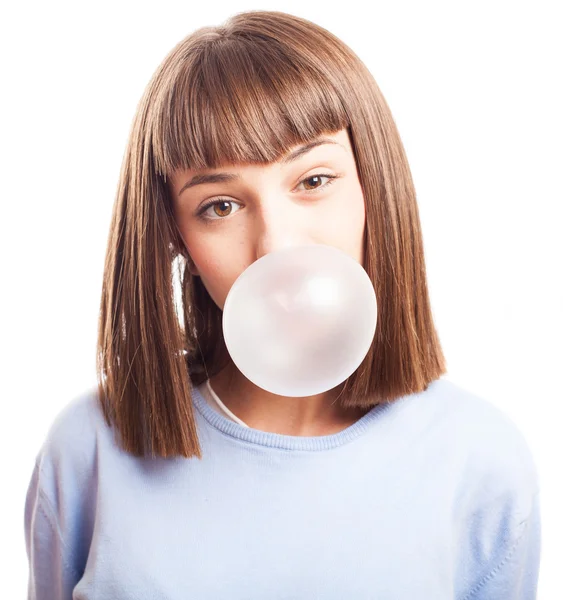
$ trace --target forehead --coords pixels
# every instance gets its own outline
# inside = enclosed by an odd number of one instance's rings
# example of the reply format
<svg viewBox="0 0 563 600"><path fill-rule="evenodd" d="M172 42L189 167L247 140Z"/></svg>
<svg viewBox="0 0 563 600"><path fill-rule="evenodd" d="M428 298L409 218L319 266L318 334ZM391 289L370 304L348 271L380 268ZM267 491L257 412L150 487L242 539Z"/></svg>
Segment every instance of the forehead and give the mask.
<svg viewBox="0 0 563 600"><path fill-rule="evenodd" d="M335 133L326 133L307 143L294 145L282 156L277 160L270 163L226 164L219 166L215 169L204 169L200 170L190 169L178 170L172 173L171 180L174 189L179 193L188 188L203 183L213 183L233 180L232 173L215 173L220 170L257 172L269 168L275 168L282 169L288 167L310 152L321 152L317 148L325 149L330 152L352 153L350 142L347 130L343 129Z"/></svg>

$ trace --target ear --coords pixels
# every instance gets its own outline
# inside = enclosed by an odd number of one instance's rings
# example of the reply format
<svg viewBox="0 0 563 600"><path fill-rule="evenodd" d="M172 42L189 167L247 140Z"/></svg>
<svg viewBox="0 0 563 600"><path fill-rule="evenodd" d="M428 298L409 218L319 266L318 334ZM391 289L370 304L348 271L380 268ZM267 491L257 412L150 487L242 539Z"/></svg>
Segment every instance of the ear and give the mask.
<svg viewBox="0 0 563 600"><path fill-rule="evenodd" d="M198 276L200 275L199 270L198 270L190 256L188 254L187 259L187 266L190 273L194 276Z"/></svg>

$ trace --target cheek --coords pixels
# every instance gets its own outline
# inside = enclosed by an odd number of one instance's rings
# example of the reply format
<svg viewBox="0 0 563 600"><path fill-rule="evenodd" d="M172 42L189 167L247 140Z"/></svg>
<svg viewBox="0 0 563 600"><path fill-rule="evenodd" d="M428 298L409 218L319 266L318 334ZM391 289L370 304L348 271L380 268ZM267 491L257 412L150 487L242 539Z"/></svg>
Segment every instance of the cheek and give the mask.
<svg viewBox="0 0 563 600"><path fill-rule="evenodd" d="M365 213L365 203L362 193L354 188L343 194L337 201L332 210L326 212L319 219L317 226L317 236L333 242L336 246L341 246L350 252L356 253L355 249L361 244L363 245L363 241L366 218Z"/></svg>
<svg viewBox="0 0 563 600"><path fill-rule="evenodd" d="M366 219L365 212L365 201L360 184L358 182L353 188L349 198L349 202L347 207L347 217L343 216L344 222L348 222L350 225L350 230L357 235L363 234Z"/></svg>
<svg viewBox="0 0 563 600"><path fill-rule="evenodd" d="M196 252L192 251L192 258L198 270L202 282L207 291L217 306L222 310L229 290L240 273L236 266L237 261L233 259L232 253L225 251L228 249L215 247L206 249L198 248Z"/></svg>
<svg viewBox="0 0 563 600"><path fill-rule="evenodd" d="M330 227L328 231L334 245L357 260L363 267L364 263L364 249L366 218L365 204L361 189L355 190L347 196L347 201L340 203L338 213L332 216Z"/></svg>

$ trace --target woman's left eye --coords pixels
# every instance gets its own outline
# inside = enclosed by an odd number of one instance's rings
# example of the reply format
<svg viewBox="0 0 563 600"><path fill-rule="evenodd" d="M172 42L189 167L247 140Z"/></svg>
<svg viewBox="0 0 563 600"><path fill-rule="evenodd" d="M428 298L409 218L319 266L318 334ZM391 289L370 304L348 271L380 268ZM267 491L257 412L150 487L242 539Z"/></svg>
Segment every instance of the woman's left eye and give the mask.
<svg viewBox="0 0 563 600"><path fill-rule="evenodd" d="M338 176L334 175L324 174L316 174L301 180L300 185L306 182L310 182L312 181L319 180L324 177L329 180L323 185L317 185L312 189L305 189L304 191L307 193L313 193L320 189L324 189L334 181Z"/></svg>

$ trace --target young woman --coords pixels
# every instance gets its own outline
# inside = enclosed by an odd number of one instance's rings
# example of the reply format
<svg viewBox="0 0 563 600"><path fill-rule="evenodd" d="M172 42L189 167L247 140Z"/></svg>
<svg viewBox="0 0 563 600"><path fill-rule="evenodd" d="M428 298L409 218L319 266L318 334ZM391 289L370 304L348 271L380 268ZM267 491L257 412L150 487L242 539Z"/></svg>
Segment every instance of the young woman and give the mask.
<svg viewBox="0 0 563 600"><path fill-rule="evenodd" d="M535 598L540 554L539 480L528 446L513 422L490 403L443 379L445 362L431 314L416 196L404 149L389 109L375 81L360 59L338 38L310 21L280 12L254 11L236 14L221 26L201 28L178 44L157 69L138 108L123 164L107 250L99 326L98 365L99 385L71 401L56 418L39 453L29 487L25 509L25 532L30 569L29 598L298 599L389 598L529 600ZM359 368L336 389L307 398L279 397L248 381L230 359L222 336L222 309L233 282L253 261L280 248L313 243L332 245L356 259L370 276L378 302L378 322L372 346ZM179 273L181 298L175 297L174 274Z"/></svg>

